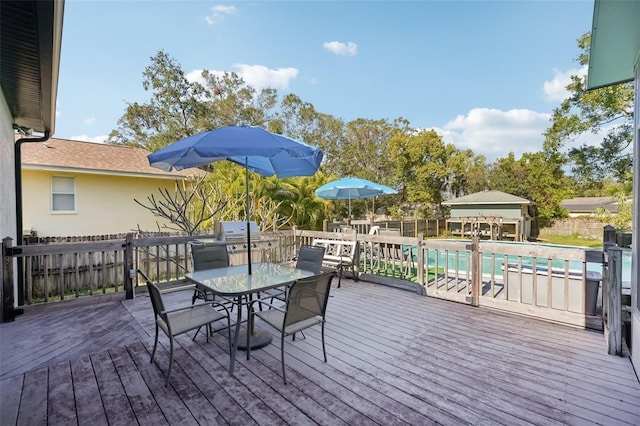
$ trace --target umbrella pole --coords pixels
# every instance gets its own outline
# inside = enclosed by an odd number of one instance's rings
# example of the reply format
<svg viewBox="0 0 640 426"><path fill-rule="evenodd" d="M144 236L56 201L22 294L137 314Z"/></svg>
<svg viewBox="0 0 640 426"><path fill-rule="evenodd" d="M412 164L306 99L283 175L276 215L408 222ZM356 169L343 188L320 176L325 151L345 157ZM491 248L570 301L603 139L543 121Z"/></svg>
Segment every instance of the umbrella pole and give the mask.
<svg viewBox="0 0 640 426"><path fill-rule="evenodd" d="M245 211L247 230L247 248L248 270L248 274L252 273L251 247L250 226L250 203L249 186L248 163L248 157L245 157L245 176L246 190L245 188L246 196L246 202Z"/></svg>

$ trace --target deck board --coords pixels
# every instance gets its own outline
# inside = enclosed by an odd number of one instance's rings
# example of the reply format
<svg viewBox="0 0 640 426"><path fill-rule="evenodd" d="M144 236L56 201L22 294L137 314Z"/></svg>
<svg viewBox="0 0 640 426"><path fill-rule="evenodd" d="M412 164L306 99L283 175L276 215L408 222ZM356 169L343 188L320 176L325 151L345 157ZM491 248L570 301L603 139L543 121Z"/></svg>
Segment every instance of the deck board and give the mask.
<svg viewBox="0 0 640 426"><path fill-rule="evenodd" d="M25 373L23 388L23 392L20 403L18 413L17 425L28 425L45 424L47 421L47 394L48 370L43 368Z"/></svg>
<svg viewBox="0 0 640 426"><path fill-rule="evenodd" d="M285 341L287 385L282 384L279 337L263 349L252 351L250 361L239 351L234 374L230 374L226 331L216 333L207 341L202 333L194 341L191 334L177 337L174 364L169 387L164 387L164 376L168 363L168 341L163 335L153 363L149 362L153 344L154 320L148 297L40 313L17 318L13 323L0 324L0 422L4 424L160 424L379 425L437 424L568 425L640 425L640 387L629 359L609 356L601 333L429 297L381 285L344 279L340 289L334 288L328 306L326 332L328 363L323 362L319 328L305 331L305 337ZM185 290L166 294L167 308L188 302L192 292Z"/></svg>
<svg viewBox="0 0 640 426"><path fill-rule="evenodd" d="M142 342L137 342L127 347L128 352L135 363L137 368L155 399L166 420L170 424L194 425L198 423L192 412L196 405L191 403L189 406L184 401L189 402L186 396L183 398L178 397L173 387L164 387L164 377L161 371L148 361L150 356Z"/></svg>
<svg viewBox="0 0 640 426"><path fill-rule="evenodd" d="M73 384L70 365L69 363L60 363L50 367L48 377L48 422L55 424L77 424L77 416L75 408Z"/></svg>
<svg viewBox="0 0 640 426"><path fill-rule="evenodd" d="M560 352L545 357L547 344L553 340L545 340L542 334L536 341L536 345L522 348L519 339L507 340L501 332L509 328L500 322L501 328L483 338L484 325L474 317L474 324L462 325L465 317L461 316L459 322L451 322L448 328L432 327L438 334L428 335L427 341L440 337L445 339L434 350L440 360L445 360L443 367L459 364L459 369L479 367L478 374L494 370L493 374L488 376L488 386L494 386L492 375L500 379L498 386L503 387L507 384L513 384L514 388L509 391L516 395L523 390L530 390L534 394L522 394L531 402L538 402L542 404L539 409L541 413L548 413L555 403L549 392L556 391L559 396L565 395L568 403L576 404L584 409L589 417L599 415L592 407L599 407L602 398L608 398L608 403L618 412L614 413L606 407L607 415L620 416L633 422L633 417L640 416L640 412L636 402L640 400L637 384L630 389L622 388L617 384L611 384L598 377L597 364L592 363L590 368L585 368L581 371L574 371L573 361L567 365L567 355ZM432 349L416 343L410 355L420 356L422 351L427 353ZM369 323L377 320L364 310L357 314L365 317ZM518 327L517 321L529 321L521 318L514 318L510 327ZM542 329L555 327L551 324L541 323L535 325ZM381 342L390 339L392 335L380 335ZM375 311L385 306L375 306L368 311ZM375 327L378 333L386 333L381 327ZM557 415L557 420L564 422L568 420ZM566 376L562 382L558 382L555 378ZM550 367L551 362L556 362L557 368ZM481 375L471 379L482 380ZM529 409L533 412L537 408L533 406ZM624 413L629 410L631 418ZM353 304L352 309L358 308ZM512 355L507 358L504 354ZM423 330L429 327L424 325ZM449 355L456 354L454 358Z"/></svg>
<svg viewBox="0 0 640 426"><path fill-rule="evenodd" d="M89 356L84 356L70 361L70 363L75 392L75 398L77 413L78 425L91 424L97 426L107 426L108 422L100 394L97 381L91 360Z"/></svg>
<svg viewBox="0 0 640 426"><path fill-rule="evenodd" d="M106 413L109 424L132 424L136 422L135 414L125 392L123 383L120 381L119 376L108 352L104 351L92 356L92 361L101 397Z"/></svg>
<svg viewBox="0 0 640 426"><path fill-rule="evenodd" d="M138 421L142 425L164 425L168 423L149 389L146 385L142 376L135 365L126 348L122 347L118 347L114 349L109 350L114 366L117 371L124 389L125 393Z"/></svg>

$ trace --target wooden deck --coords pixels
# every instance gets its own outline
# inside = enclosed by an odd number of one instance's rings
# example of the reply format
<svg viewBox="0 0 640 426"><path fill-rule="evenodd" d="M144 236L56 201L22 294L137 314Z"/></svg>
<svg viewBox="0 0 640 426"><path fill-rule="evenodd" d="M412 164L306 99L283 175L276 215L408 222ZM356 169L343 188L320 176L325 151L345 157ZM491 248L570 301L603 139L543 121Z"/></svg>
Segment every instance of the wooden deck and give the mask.
<svg viewBox="0 0 640 426"><path fill-rule="evenodd" d="M165 345L160 348L155 365L149 363L154 317L146 295L131 300L18 317L15 322L0 324L0 424L39 425L221 424L426 425L430 424L579 425L640 425L640 387L629 359L607 355L603 334L426 297L394 288L344 279L340 289L333 288L328 310L327 339L328 363L323 362L318 330L308 330L306 338L286 343L288 386L281 382L279 339L263 349L253 351L249 362L240 351L234 375L228 373L229 361L226 333L217 333L208 344L201 333L194 343L188 335L179 336L174 369L168 389L163 386L168 354ZM168 293L170 305L190 301L191 291Z"/></svg>

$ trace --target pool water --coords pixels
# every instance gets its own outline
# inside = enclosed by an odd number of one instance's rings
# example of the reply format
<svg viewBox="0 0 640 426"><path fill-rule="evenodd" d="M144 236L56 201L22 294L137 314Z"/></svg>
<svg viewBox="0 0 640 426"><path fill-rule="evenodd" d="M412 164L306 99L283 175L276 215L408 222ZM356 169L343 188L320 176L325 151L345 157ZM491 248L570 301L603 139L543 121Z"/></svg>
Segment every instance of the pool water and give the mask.
<svg viewBox="0 0 640 426"><path fill-rule="evenodd" d="M467 261L469 257L466 252L462 252L448 251L448 262L445 263L445 250L428 250L428 266L435 266L436 262L436 254L438 257L438 267L453 270L457 269L463 271L467 271ZM484 252L482 262L482 273L489 276L492 272L497 276L503 276L502 266L504 262L504 256L500 255L496 255L494 265L492 265L491 258L491 254ZM623 251L623 260L622 281L631 281L631 251ZM587 262L587 271L602 273L602 264ZM569 261L569 269L580 273L582 269L581 262ZM564 269L564 261L560 260L552 260L552 268ZM531 257L522 257L522 265L532 266L533 260ZM507 256L507 263L518 263L518 256ZM547 268L547 263L544 259L543 262L538 261L537 267ZM415 262L417 259L415 245L413 248L414 258ZM458 254L456 266L456 253ZM556 247L567 247L565 246L553 246Z"/></svg>

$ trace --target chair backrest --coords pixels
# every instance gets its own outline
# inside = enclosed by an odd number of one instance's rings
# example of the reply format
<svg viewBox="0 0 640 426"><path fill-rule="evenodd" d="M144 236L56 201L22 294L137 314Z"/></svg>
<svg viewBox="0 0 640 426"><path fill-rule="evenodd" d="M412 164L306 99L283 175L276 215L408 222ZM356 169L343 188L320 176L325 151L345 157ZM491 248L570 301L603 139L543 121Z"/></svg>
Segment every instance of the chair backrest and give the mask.
<svg viewBox="0 0 640 426"><path fill-rule="evenodd" d="M316 274L320 273L325 252L325 247L308 245L303 244L299 247L296 264L295 268L310 271Z"/></svg>
<svg viewBox="0 0 640 426"><path fill-rule="evenodd" d="M141 270L136 271L145 279L146 283L148 289L154 312L155 316L160 316L164 318L164 315L161 314L165 309L160 290Z"/></svg>
<svg viewBox="0 0 640 426"><path fill-rule="evenodd" d="M219 268L229 266L229 257L226 246L225 244L208 245L200 244L192 244L191 248L194 266L194 271Z"/></svg>
<svg viewBox="0 0 640 426"><path fill-rule="evenodd" d="M297 280L292 286L289 291L284 322L284 327L318 316L324 318L332 280L336 272L331 272Z"/></svg>

